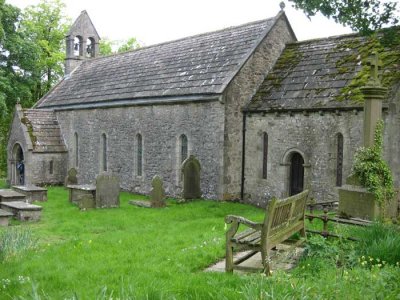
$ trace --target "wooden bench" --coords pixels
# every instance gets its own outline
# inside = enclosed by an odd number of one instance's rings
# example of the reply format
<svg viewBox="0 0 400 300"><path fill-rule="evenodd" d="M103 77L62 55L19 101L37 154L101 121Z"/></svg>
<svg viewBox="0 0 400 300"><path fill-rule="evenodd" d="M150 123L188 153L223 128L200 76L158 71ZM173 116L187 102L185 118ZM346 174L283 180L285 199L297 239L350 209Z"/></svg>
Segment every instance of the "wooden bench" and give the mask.
<svg viewBox="0 0 400 300"><path fill-rule="evenodd" d="M266 214L263 223L256 223L239 216L228 215L225 219L226 224L232 224L226 234L226 272L233 272L234 269L252 271L263 271L266 275L270 275L270 251L279 244L285 241L294 234L299 232L302 238L300 241L304 241L306 237L305 228L305 212L308 190L306 190L298 194L281 200L277 199L272 199L269 203L266 209ZM263 268L255 268L238 265L254 255L261 251L262 264ZM235 261L233 259L233 251L250 250L249 253ZM240 223L251 228L238 233Z"/></svg>

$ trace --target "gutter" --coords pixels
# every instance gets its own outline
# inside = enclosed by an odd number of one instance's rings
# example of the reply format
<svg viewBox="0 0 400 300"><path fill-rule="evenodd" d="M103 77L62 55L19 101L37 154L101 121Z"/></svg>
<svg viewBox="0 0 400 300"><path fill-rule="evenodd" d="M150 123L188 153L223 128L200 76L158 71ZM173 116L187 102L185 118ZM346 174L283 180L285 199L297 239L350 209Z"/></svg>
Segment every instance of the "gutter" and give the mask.
<svg viewBox="0 0 400 300"><path fill-rule="evenodd" d="M201 102L222 101L222 95L218 94L214 94L210 95L196 95L190 96L186 95L182 96L162 97L146 98L133 99L129 98L116 100L95 102L78 103L74 104L49 105L42 107L45 109L51 109L57 111L81 109L109 108L116 107L144 106L147 105L161 105L189 103L197 102ZM41 109L41 107L37 107L37 109Z"/></svg>

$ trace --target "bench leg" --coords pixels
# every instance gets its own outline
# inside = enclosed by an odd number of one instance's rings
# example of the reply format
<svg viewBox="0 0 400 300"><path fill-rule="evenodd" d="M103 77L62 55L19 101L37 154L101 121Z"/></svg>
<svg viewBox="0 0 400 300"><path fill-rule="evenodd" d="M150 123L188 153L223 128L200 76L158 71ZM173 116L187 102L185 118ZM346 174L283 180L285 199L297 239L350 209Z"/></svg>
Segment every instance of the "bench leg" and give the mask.
<svg viewBox="0 0 400 300"><path fill-rule="evenodd" d="M269 250L267 250L264 254L262 251L262 261L264 270L264 274L267 276L269 276L271 275L270 260Z"/></svg>
<svg viewBox="0 0 400 300"><path fill-rule="evenodd" d="M300 236L304 238L305 240L306 238L306 231L304 226L300 231Z"/></svg>
<svg viewBox="0 0 400 300"><path fill-rule="evenodd" d="M232 245L229 244L231 243L227 243L226 246L226 258L225 267L225 271L228 272L232 273L233 271L233 249Z"/></svg>

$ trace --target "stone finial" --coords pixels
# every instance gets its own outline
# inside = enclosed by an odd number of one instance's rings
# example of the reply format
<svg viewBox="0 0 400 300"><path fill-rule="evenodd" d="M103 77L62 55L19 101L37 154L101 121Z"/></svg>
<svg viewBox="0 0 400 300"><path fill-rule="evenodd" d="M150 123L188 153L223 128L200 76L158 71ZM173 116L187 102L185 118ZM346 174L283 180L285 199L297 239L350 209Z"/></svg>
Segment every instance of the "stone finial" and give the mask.
<svg viewBox="0 0 400 300"><path fill-rule="evenodd" d="M20 98L17 98L16 104L20 105L21 103Z"/></svg>
<svg viewBox="0 0 400 300"><path fill-rule="evenodd" d="M281 10L283 11L285 9L285 5L284 1L281 1L279 5Z"/></svg>
<svg viewBox="0 0 400 300"><path fill-rule="evenodd" d="M381 83L379 78L381 67L382 69L382 62L379 58L379 57L378 53L374 52L373 52L368 59L367 64L370 68L370 75L369 80L367 84L369 86L381 86Z"/></svg>

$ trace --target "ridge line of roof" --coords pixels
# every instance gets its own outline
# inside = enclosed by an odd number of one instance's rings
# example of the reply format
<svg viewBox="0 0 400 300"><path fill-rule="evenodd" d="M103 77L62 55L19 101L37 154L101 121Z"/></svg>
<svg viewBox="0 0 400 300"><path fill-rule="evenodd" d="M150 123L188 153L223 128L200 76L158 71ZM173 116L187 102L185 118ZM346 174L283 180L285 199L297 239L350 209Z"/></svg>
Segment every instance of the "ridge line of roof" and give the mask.
<svg viewBox="0 0 400 300"><path fill-rule="evenodd" d="M363 36L358 33L350 33L346 34L336 35L326 37L310 39L299 41L292 42L287 44L287 46L304 44L321 41L327 40L337 40L345 38L355 37L359 38L363 38Z"/></svg>
<svg viewBox="0 0 400 300"><path fill-rule="evenodd" d="M181 41L199 37L231 30L234 29L249 26L254 24L261 23L275 19L277 16L273 17L249 22L239 25L231 26L224 28L211 31L192 35L180 38L174 40L166 41L151 45L146 46L120 53L114 53L109 55L96 57L83 61L81 65L85 63L102 59L107 58L123 55L125 55L129 53L137 52L151 48L153 48Z"/></svg>

